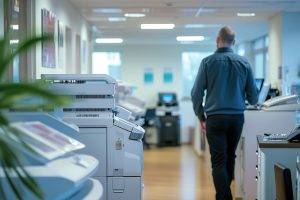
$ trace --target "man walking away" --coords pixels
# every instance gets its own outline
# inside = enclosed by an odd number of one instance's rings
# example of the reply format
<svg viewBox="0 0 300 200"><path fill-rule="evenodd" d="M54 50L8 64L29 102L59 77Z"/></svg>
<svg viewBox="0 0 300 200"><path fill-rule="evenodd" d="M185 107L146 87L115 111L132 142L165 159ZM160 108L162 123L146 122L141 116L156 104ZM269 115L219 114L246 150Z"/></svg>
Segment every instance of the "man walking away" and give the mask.
<svg viewBox="0 0 300 200"><path fill-rule="evenodd" d="M231 183L234 177L235 153L241 134L244 122L245 99L252 105L257 104L258 98L258 91L255 85L253 75L250 64L245 58L238 55L233 52L232 48L235 42L235 33L231 28L226 26L220 29L218 36L216 40L217 46L216 52L203 60L200 67L191 93L194 111L200 120L202 127L206 128L206 133L211 155L212 173L214 184L216 191L216 200L231 200L232 196L230 188ZM203 109L203 101L205 90L206 94L205 105Z"/></svg>

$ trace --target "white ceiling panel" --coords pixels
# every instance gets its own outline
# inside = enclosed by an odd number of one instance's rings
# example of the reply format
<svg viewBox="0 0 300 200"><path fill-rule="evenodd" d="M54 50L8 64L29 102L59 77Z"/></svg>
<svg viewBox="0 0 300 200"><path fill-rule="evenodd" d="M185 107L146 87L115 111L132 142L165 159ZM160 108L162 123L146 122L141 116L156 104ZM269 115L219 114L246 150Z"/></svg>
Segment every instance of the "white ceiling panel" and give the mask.
<svg viewBox="0 0 300 200"><path fill-rule="evenodd" d="M267 33L267 23L269 18L278 12L287 11L300 11L300 0L68 0L78 8L83 16L88 20L91 25L99 30L94 32L94 37L119 37L123 38L125 44L140 44L144 43L155 44L173 44L178 43L175 36L182 35L204 35L207 39L202 43L210 44L214 43L214 38L219 27L213 27L193 29L188 29L184 27L188 24L211 24L230 25L236 30L239 41L249 40ZM175 30L140 30L140 23L175 23ZM124 13L143 13L147 16L143 18L126 18L126 21L116 22L112 22L107 19L112 18L124 17ZM254 12L257 16L248 18L244 17L237 17L237 12Z"/></svg>

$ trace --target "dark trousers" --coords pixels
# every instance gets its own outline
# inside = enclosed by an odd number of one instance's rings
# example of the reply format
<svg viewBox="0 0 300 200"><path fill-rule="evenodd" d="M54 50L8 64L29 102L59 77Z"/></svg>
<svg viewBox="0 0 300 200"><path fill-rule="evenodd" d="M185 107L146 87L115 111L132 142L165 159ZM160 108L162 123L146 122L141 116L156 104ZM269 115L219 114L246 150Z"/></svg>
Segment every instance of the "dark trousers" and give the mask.
<svg viewBox="0 0 300 200"><path fill-rule="evenodd" d="M216 200L232 200L232 196L230 188L231 183L234 177L235 156L236 158L235 152L241 135L244 122L244 115L211 115L213 116L208 116L206 124L206 133L211 155L212 173L214 184L216 191Z"/></svg>

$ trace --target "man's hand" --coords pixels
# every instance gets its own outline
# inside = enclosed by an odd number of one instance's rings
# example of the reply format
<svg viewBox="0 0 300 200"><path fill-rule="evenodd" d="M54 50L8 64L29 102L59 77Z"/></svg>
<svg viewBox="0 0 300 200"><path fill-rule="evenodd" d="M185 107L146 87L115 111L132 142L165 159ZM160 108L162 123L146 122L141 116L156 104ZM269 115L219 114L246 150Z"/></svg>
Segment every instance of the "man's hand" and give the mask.
<svg viewBox="0 0 300 200"><path fill-rule="evenodd" d="M200 121L200 126L202 131L206 131L206 122L204 121Z"/></svg>

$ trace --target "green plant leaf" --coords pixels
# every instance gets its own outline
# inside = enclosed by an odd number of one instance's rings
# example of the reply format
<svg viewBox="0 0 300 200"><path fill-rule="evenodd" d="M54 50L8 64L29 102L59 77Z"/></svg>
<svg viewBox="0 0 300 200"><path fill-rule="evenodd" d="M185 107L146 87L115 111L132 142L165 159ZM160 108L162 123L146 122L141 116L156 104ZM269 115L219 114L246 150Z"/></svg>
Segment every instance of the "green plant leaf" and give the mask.
<svg viewBox="0 0 300 200"><path fill-rule="evenodd" d="M8 125L8 121L0 112L0 124L3 125Z"/></svg>
<svg viewBox="0 0 300 200"><path fill-rule="evenodd" d="M13 102L11 101L17 100L28 97L39 97L48 101L43 104L49 105L51 102L52 106L59 106L67 104L69 101L69 99L65 97L59 96L51 92L46 90L39 84L34 83L30 84L22 83L14 83L10 84L0 84L0 92L1 90L0 97L0 102ZM0 109L1 107L1 103L0 104ZM13 103L16 104L17 102ZM2 106L3 107L6 105Z"/></svg>
<svg viewBox="0 0 300 200"><path fill-rule="evenodd" d="M7 199L5 193L3 189L3 185L1 180L0 183L0 197L2 200L6 200Z"/></svg>
<svg viewBox="0 0 300 200"><path fill-rule="evenodd" d="M37 198L42 199L43 199L44 196L42 191L39 187L37 183L35 181L25 170L21 168L17 168L16 171L18 177L21 181Z"/></svg>
<svg viewBox="0 0 300 200"><path fill-rule="evenodd" d="M0 52L1 53L0 56L3 56L0 63L0 80L9 66L9 65L13 60L15 57L21 53L22 53L27 50L31 47L35 45L36 43L44 41L48 41L53 39L53 37L47 36L36 36L38 37L33 37L28 39L20 44L16 50L12 52L10 51L5 56L5 51L7 44L7 40L4 39L2 44L3 52Z"/></svg>
<svg viewBox="0 0 300 200"><path fill-rule="evenodd" d="M8 159L4 158L3 166L3 170L9 185L13 191L17 199L22 199L22 194L20 190L14 181L12 177L12 176L7 168L7 164L5 163L7 160Z"/></svg>
<svg viewBox="0 0 300 200"><path fill-rule="evenodd" d="M42 190L38 187L38 185L35 181L25 169L24 169L20 160L21 160L17 154L18 149L14 148L10 145L2 141L1 146L6 148L2 151L2 159L5 166L5 168L9 169L11 170L8 170L6 175L10 176L10 174L14 173L15 175L16 174L18 178L27 188L30 191L39 199L43 199L43 194ZM15 193L17 189L20 194L21 192L16 186L12 178L12 180L15 185L12 185L8 179L10 185ZM30 146L29 150L33 151ZM11 130L17 130L12 128ZM19 134L17 132L13 134ZM17 138L21 140L21 137ZM18 194L15 195L18 197ZM8 173L11 171L12 173Z"/></svg>
<svg viewBox="0 0 300 200"><path fill-rule="evenodd" d="M2 129L7 133L9 133L8 136L9 138L11 134L12 135L16 137L12 138L15 141L21 144L21 146L31 153L36 154L37 154L37 152L23 140L22 135L23 133L17 129L13 127L9 126L10 127L6 127ZM20 158L17 157L13 155L13 156L17 161L20 166L21 166L21 163L19 161Z"/></svg>
<svg viewBox="0 0 300 200"><path fill-rule="evenodd" d="M4 188L3 185L2 181L0 179L0 198L4 200L6 200L7 199L3 188ZM0 160L4 160L2 158L2 152L0 149ZM1 167L1 163L0 161L0 165Z"/></svg>
<svg viewBox="0 0 300 200"><path fill-rule="evenodd" d="M29 191L31 191L37 198L42 199L43 195L41 190L35 181L22 165L22 158L18 156L21 152L19 148L21 145L21 147L31 151L32 153L36 153L26 142L21 136L19 132L9 126L9 122L1 110L18 109L27 109L50 108L67 104L70 99L57 96L55 93L47 91L43 86L42 82L30 83L4 83L5 75L8 68L15 57L21 53L26 52L26 50L39 42L53 40L53 37L45 36L41 36L30 38L19 45L13 52L9 43L10 35L8 32L5 38L0 39L0 165L3 169L8 184L17 199L22 199L22 192L16 183L17 178ZM38 103L26 104L23 101L29 98L37 98L44 100ZM0 199L6 199L1 182L0 185ZM17 148L11 143L14 142L20 146Z"/></svg>

